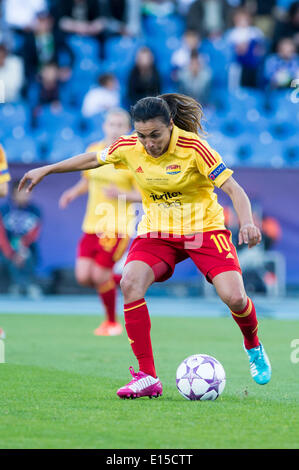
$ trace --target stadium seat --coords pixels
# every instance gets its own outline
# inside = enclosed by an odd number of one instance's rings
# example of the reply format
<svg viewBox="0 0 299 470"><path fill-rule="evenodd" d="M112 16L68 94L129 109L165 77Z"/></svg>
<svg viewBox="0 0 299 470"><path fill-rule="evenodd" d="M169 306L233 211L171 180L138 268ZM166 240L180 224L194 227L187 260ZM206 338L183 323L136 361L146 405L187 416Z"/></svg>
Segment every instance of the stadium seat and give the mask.
<svg viewBox="0 0 299 470"><path fill-rule="evenodd" d="M278 119L272 119L269 126L269 131L274 138L284 140L288 139L296 134L297 130L297 128L296 123L295 123L291 120L284 120L279 117Z"/></svg>
<svg viewBox="0 0 299 470"><path fill-rule="evenodd" d="M75 135L71 128L66 128L62 130L61 134L56 137L53 142L52 148L49 157L49 162L57 162L62 160L84 152L85 150L85 145L83 139Z"/></svg>
<svg viewBox="0 0 299 470"><path fill-rule="evenodd" d="M99 56L99 42L94 38L85 36L75 35L70 35L67 37L67 41L74 53L75 57L79 62L83 58L88 58L97 59Z"/></svg>
<svg viewBox="0 0 299 470"><path fill-rule="evenodd" d="M252 143L254 153L252 157L250 162L251 166L256 167L270 167L279 168L285 165L283 157L283 144L280 142L271 138L271 135L264 136L262 132Z"/></svg>
<svg viewBox="0 0 299 470"><path fill-rule="evenodd" d="M24 127L30 122L29 118L30 112L29 107L26 103L21 101L17 103L5 103L0 105L0 117L1 129L3 132L3 134L9 133L13 127L20 125Z"/></svg>
<svg viewBox="0 0 299 470"><path fill-rule="evenodd" d="M170 36L174 36L181 37L184 31L185 27L185 23L183 19L177 15L174 14L162 17L157 17L153 15L148 15L143 18L143 29L146 38L155 37L165 38Z"/></svg>
<svg viewBox="0 0 299 470"><path fill-rule="evenodd" d="M25 134L18 137L10 137L4 140L4 145L7 154L8 162L31 163L39 160L38 149L37 145L33 137Z"/></svg>
<svg viewBox="0 0 299 470"><path fill-rule="evenodd" d="M207 140L212 147L219 153L227 165L231 166L235 165L237 161L236 156L236 151L238 144L237 138L231 138L224 135L220 131L216 131L211 133L211 134L207 136Z"/></svg>
<svg viewBox="0 0 299 470"><path fill-rule="evenodd" d="M286 166L299 166L299 148L298 137L297 135L287 140L287 142L283 144L283 156Z"/></svg>
<svg viewBox="0 0 299 470"><path fill-rule="evenodd" d="M57 132L67 126L74 127L78 124L78 114L73 112L73 110L61 107L55 108L49 105L46 105L39 108L39 111L36 119L37 121L37 128L46 129L50 133L54 135Z"/></svg>

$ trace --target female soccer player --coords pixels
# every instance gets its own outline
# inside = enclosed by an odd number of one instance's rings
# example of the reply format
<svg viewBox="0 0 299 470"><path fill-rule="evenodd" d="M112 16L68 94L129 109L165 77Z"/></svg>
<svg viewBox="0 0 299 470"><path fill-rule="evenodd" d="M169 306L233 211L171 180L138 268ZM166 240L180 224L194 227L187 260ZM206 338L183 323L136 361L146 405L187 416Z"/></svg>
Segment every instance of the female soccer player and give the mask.
<svg viewBox="0 0 299 470"><path fill-rule="evenodd" d="M98 336L114 336L122 333L122 325L116 320L116 285L120 280L120 276L113 273L113 268L116 262L121 258L128 246L130 238L128 233L117 233L119 229L117 225L118 215L118 195L125 196L127 205L131 202L141 201L140 193L136 189L132 175L128 170L122 170L116 171L113 165L107 165L103 168L83 172L81 179L73 186L64 192L59 201L60 207L64 209L76 198L88 192L88 202L82 228L83 235L79 243L75 271L77 281L81 284L96 289L105 308L106 314L106 320L93 333ZM124 110L119 107L110 111L106 117L103 128L105 134L103 140L90 145L87 149L87 153L101 151L112 144L123 134L128 134L131 129L130 115ZM107 204L111 205L112 216L110 220L106 213ZM103 207L102 215L100 212Z"/></svg>
<svg viewBox="0 0 299 470"><path fill-rule="evenodd" d="M167 94L157 97L150 97L140 100L131 110L136 133L128 137L123 137L102 152L82 154L56 164L32 170L24 175L20 183L20 189L29 181L29 192L47 174L89 169L112 162L116 168L126 167L133 173L141 190L145 214L138 228L138 235L131 246L123 273L121 285L125 303L124 308L125 322L130 344L139 364L139 373L130 368L133 379L116 393L122 398L146 396L157 396L162 394L162 385L156 374L150 335L151 322L144 297L149 286L156 281L163 281L171 276L176 263L190 257L205 276L214 286L220 298L228 306L244 337L244 347L249 359L251 375L257 384L266 384L271 378L271 366L264 349L257 336L258 324L254 304L245 291L236 251L231 241L230 233L225 227L222 207L218 204L214 186L222 189L231 199L240 222L239 244L246 243L250 248L261 242L261 233L253 223L251 207L248 197L232 176L233 171L227 168L216 151L211 148L205 140L200 137L202 109L196 101L186 96L177 94Z"/></svg>
<svg viewBox="0 0 299 470"><path fill-rule="evenodd" d="M0 143L0 197L5 197L8 193L8 183L11 179L8 168L5 152L3 148ZM0 250L4 252L11 251L11 249L7 240L1 223L0 225ZM4 330L0 326L0 339L5 339L5 334Z"/></svg>

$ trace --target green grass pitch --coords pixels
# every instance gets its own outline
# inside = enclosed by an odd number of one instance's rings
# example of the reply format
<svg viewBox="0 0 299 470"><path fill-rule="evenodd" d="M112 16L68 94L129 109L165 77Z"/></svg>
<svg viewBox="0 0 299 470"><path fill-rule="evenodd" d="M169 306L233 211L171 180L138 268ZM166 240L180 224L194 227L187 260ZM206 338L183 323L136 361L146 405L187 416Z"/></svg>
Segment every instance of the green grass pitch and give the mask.
<svg viewBox="0 0 299 470"><path fill-rule="evenodd" d="M6 364L0 364L0 448L35 448L160 449L299 448L299 365L291 362L291 341L298 336L298 322L260 319L260 335L272 362L273 373L271 382L264 386L257 386L250 377L247 358L242 348L242 339L237 326L231 318L188 318L152 317L152 337L157 370L164 387L163 397L156 399L119 400L115 391L129 380L128 366L132 365L137 369L126 335L119 337L94 337L92 333L101 319L94 316L46 315L0 315L0 324L6 331ZM221 397L213 402L189 402L178 394L175 384L175 372L178 365L185 357L197 353L205 353L215 356L225 367L228 382Z"/></svg>

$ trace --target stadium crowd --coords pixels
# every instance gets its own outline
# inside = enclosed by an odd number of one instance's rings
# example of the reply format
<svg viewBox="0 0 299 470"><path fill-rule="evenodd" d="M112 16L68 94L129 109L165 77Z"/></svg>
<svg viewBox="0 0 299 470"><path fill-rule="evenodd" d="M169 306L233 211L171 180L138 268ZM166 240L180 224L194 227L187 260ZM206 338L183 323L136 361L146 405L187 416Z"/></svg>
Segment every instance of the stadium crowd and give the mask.
<svg viewBox="0 0 299 470"><path fill-rule="evenodd" d="M1 106L0 117L1 126L0 139L7 151L8 161L32 162L42 160L58 161L68 154L83 150L87 144L98 138L105 112L118 105L127 108L143 96L156 95L162 92L178 91L192 96L203 104L210 122L211 144L220 149L228 164L243 164L279 167L298 164L299 156L296 147L296 88L299 77L298 49L299 43L299 2L287 0L151 0L68 0L61 2L54 0L1 0L0 5L0 77L5 105ZM259 143L254 150L251 143L251 134L259 134ZM246 108L243 123L237 116Z"/></svg>

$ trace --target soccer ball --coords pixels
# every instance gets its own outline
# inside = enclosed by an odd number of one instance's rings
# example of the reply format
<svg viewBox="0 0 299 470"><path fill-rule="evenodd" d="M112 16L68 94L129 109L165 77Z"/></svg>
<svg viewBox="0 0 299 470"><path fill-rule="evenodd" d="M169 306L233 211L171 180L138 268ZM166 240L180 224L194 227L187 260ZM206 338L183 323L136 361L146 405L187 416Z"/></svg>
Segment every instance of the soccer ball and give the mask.
<svg viewBox="0 0 299 470"><path fill-rule="evenodd" d="M226 380L224 368L218 360L211 356L203 354L196 354L185 359L179 366L176 373L176 383L179 393L185 398L189 400L215 400L223 391L225 386Z"/></svg>

